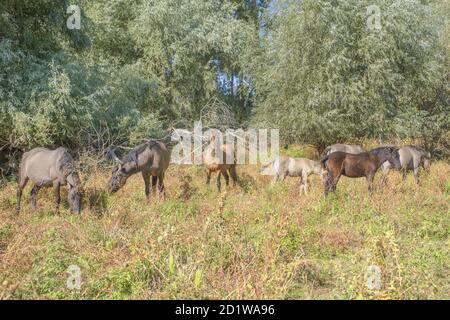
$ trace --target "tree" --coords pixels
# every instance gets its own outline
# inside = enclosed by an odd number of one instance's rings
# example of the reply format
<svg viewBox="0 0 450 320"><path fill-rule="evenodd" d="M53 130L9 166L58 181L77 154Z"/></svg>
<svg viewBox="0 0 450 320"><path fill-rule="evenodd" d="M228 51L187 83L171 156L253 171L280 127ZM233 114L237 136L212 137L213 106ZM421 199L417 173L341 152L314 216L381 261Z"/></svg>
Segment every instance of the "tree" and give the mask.
<svg viewBox="0 0 450 320"><path fill-rule="evenodd" d="M358 0L341 1L315 0L305 0L301 2L286 2L275 15L271 29L266 39L265 48L259 63L261 67L254 69L253 76L257 98L257 107L254 119L256 123L276 125L282 128L281 133L285 140L312 144L321 149L328 144L336 142L347 142L367 137L385 139L389 138L415 136L409 128L415 127L411 114L422 116L424 102L433 100L437 88L442 85L442 79L445 69L440 58L438 27L433 21L432 6L417 0L405 1L381 0L376 2L381 14L381 30L368 28L368 9L374 1Z"/></svg>
<svg viewBox="0 0 450 320"><path fill-rule="evenodd" d="M244 74L244 54L256 33L254 6L244 6L232 1L199 1L100 0L96 1L82 0L69 2L79 5L82 13L81 30L69 30L66 26L68 1L6 0L0 3L0 147L9 146L23 150L36 146L67 146L74 149L87 148L100 149L107 143L133 144L147 138L156 138L164 135L163 128L181 120L186 126L198 119L201 108L211 99L226 96L220 79ZM239 111L239 100L235 99L236 108L235 113Z"/></svg>

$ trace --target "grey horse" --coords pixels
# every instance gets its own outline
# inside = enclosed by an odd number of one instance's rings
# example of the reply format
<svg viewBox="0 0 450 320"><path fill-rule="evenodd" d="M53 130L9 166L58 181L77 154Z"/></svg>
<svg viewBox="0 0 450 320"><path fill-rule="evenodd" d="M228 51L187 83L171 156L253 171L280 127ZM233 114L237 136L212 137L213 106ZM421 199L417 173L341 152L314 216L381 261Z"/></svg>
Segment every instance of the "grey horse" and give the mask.
<svg viewBox="0 0 450 320"><path fill-rule="evenodd" d="M24 153L22 157L19 174L17 194L17 205L16 212L20 213L20 207L22 191L30 179L34 184L31 191L31 203L33 212L36 208L36 197L39 190L43 187L53 186L57 213L59 210L59 206L61 201L60 192L60 187L67 184L69 190L68 195L68 203L72 213L81 213L83 190L79 175L75 167L73 159L69 153L65 148L60 147L55 150L51 150L44 148L36 148Z"/></svg>
<svg viewBox="0 0 450 320"><path fill-rule="evenodd" d="M421 166L425 169L429 168L431 164L431 154L427 151L422 148L415 146L407 146L399 148L400 161L401 167L399 168L402 172L403 178L404 181L406 179L407 171L413 171L416 183L420 182L419 181L419 170ZM382 163L382 184L386 183L387 175L392 167L389 162Z"/></svg>
<svg viewBox="0 0 450 320"><path fill-rule="evenodd" d="M116 155L115 151L111 149L109 152L111 156L118 164L113 168L111 177L108 183L108 190L113 193L114 193L124 186L128 178L132 175L141 172L145 183L145 193L148 200L150 199L150 177L152 177L152 188L155 193L157 182L159 192L164 194L164 179L165 173L170 163L170 154L163 142L155 141L150 141L139 145L134 148L126 155L121 159Z"/></svg>
<svg viewBox="0 0 450 320"><path fill-rule="evenodd" d="M326 147L321 156L321 158L327 156L332 153L335 152L344 152L350 154L357 154L365 152L366 150L359 145L339 144L333 144L333 145Z"/></svg>
<svg viewBox="0 0 450 320"><path fill-rule="evenodd" d="M275 183L279 181L284 181L286 176L293 177L300 177L300 194L304 191L305 195L307 194L308 184L308 178L311 174L315 174L321 177L322 182L327 172L322 167L321 162L303 158L293 158L284 156L280 156L271 162L263 166L260 171L260 174L265 175L274 175L272 183Z"/></svg>

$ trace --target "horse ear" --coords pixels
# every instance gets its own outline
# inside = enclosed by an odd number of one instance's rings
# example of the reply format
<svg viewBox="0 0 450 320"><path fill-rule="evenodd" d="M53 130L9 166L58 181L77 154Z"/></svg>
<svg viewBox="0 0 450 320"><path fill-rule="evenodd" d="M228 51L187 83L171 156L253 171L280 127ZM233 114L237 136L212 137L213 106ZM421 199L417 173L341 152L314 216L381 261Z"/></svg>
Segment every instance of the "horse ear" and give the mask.
<svg viewBox="0 0 450 320"><path fill-rule="evenodd" d="M117 148L114 148L110 147L108 151L108 153L113 160L121 165L122 164L123 164L122 160L117 156L116 152Z"/></svg>
<svg viewBox="0 0 450 320"><path fill-rule="evenodd" d="M136 152L132 152L131 155L132 160L135 162L137 168L138 166L138 153Z"/></svg>
<svg viewBox="0 0 450 320"><path fill-rule="evenodd" d="M76 184L75 180L72 175L71 173L70 175L68 175L66 179L69 186L70 187L72 188L76 186Z"/></svg>

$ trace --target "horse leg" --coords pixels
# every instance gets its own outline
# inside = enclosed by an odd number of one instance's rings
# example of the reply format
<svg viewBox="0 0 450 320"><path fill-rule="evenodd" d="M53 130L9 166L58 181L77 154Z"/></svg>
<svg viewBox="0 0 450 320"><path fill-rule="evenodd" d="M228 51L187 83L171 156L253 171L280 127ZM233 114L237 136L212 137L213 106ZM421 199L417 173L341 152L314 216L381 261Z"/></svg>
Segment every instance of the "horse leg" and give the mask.
<svg viewBox="0 0 450 320"><path fill-rule="evenodd" d="M28 182L29 179L26 177L20 177L19 180L17 191L17 200L16 213L18 214L20 213L21 205L20 207L22 192Z"/></svg>
<svg viewBox="0 0 450 320"><path fill-rule="evenodd" d="M36 209L36 200L37 194L41 187L36 184L35 183L31 190L30 195L32 211L34 212Z"/></svg>
<svg viewBox="0 0 450 320"><path fill-rule="evenodd" d="M384 169L383 167L381 182L382 185L387 185L387 176L389 172L389 169Z"/></svg>
<svg viewBox="0 0 450 320"><path fill-rule="evenodd" d="M299 181L300 190L298 191L300 191L299 194L301 196L303 188L303 181L302 176L300 176Z"/></svg>
<svg viewBox="0 0 450 320"><path fill-rule="evenodd" d="M341 175L339 174L338 176L334 178L332 185L332 191L335 192L336 190L337 184L339 180Z"/></svg>
<svg viewBox="0 0 450 320"><path fill-rule="evenodd" d="M307 195L308 183L308 174L304 171L303 170L302 175L303 188L305 196Z"/></svg>
<svg viewBox="0 0 450 320"><path fill-rule="evenodd" d="M221 190L221 178L220 180L221 176L221 171L218 171L217 178L217 186L219 193Z"/></svg>
<svg viewBox="0 0 450 320"><path fill-rule="evenodd" d="M325 196L327 196L332 189L334 177L333 178L333 174L330 169L328 172L326 180L324 184L325 186Z"/></svg>
<svg viewBox="0 0 450 320"><path fill-rule="evenodd" d="M373 193L373 185L374 173L369 173L366 177L366 179L368 183L368 191L371 196Z"/></svg>
<svg viewBox="0 0 450 320"><path fill-rule="evenodd" d="M329 171L328 184L328 189L326 193L327 195L331 190L331 192L335 192L336 191L336 187L341 175L340 173L334 174L332 173L334 172Z"/></svg>
<svg viewBox="0 0 450 320"><path fill-rule="evenodd" d="M332 176L331 175L330 171L328 171L326 176L323 182L324 188L324 195L327 196L330 190L330 185Z"/></svg>
<svg viewBox="0 0 450 320"><path fill-rule="evenodd" d="M417 168L414 168L414 177L416 184L419 184L419 167L415 167Z"/></svg>
<svg viewBox="0 0 450 320"><path fill-rule="evenodd" d="M407 177L407 171L404 167L402 170L402 180L405 181Z"/></svg>
<svg viewBox="0 0 450 320"><path fill-rule="evenodd" d="M275 174L272 180L272 183L270 184L274 185L279 181L279 177L278 174Z"/></svg>
<svg viewBox="0 0 450 320"><path fill-rule="evenodd" d="M156 193L157 185L158 178L159 177L155 176L150 177L152 178L151 185L153 195L157 194Z"/></svg>
<svg viewBox="0 0 450 320"><path fill-rule="evenodd" d="M56 207L56 213L59 214L59 209L61 200L60 191L60 183L58 182L54 182L53 184L54 196Z"/></svg>
<svg viewBox="0 0 450 320"><path fill-rule="evenodd" d="M227 170L225 170L221 171L221 172L224 177L226 182L226 185L228 188L229 184L229 173L228 175Z"/></svg>
<svg viewBox="0 0 450 320"><path fill-rule="evenodd" d="M231 166L229 170L230 172L231 177L233 182L233 186L236 186L238 178L236 170L236 168L233 164L233 166Z"/></svg>
<svg viewBox="0 0 450 320"><path fill-rule="evenodd" d="M211 175L211 171L209 170L207 170L207 178L206 183L209 187L210 183Z"/></svg>
<svg viewBox="0 0 450 320"><path fill-rule="evenodd" d="M144 180L145 188L145 194L148 201L150 200L150 176L148 172L144 172L143 170L142 175Z"/></svg>
<svg viewBox="0 0 450 320"><path fill-rule="evenodd" d="M160 173L157 178L158 178L158 185L159 195L162 195L164 201L165 199L165 194L164 177L164 173Z"/></svg>

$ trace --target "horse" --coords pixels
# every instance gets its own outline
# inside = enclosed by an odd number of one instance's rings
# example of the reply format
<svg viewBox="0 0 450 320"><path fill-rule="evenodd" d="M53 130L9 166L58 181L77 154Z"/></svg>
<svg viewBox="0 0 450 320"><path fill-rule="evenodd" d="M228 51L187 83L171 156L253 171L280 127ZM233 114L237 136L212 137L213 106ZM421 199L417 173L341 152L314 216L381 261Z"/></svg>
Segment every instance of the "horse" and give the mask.
<svg viewBox="0 0 450 320"><path fill-rule="evenodd" d="M351 154L357 154L365 152L364 148L363 148L359 145L339 144L334 144L332 145L327 147L323 152L321 157L323 157L335 152L343 152Z"/></svg>
<svg viewBox="0 0 450 320"><path fill-rule="evenodd" d="M46 148L36 148L24 153L20 164L17 193L17 204L16 211L19 215L21 207L20 207L22 192L30 179L34 184L31 191L31 200L32 210L35 211L36 207L36 197L39 190L43 187L53 186L56 205L56 211L59 212L59 206L61 201L60 192L60 187L67 184L69 190L68 195L68 202L71 213L81 213L82 205L83 188L77 171L74 164L73 158L65 148L60 147L55 150L50 150Z"/></svg>
<svg viewBox="0 0 450 320"><path fill-rule="evenodd" d="M315 174L321 177L322 181L326 171L324 171L320 162L308 159L302 158L293 158L284 156L280 156L271 162L263 166L260 171L260 174L267 175L274 175L272 183L275 183L279 181L284 181L286 176L293 177L300 177L300 196L302 193L302 189L304 192L307 196L308 182L308 178L311 174Z"/></svg>
<svg viewBox="0 0 450 320"><path fill-rule="evenodd" d="M417 146L406 146L400 148L399 151L400 160L402 175L404 181L406 179L407 171L413 171L415 181L418 185L419 181L419 170L421 165L425 169L429 168L431 164L431 153ZM391 165L388 161L382 164L382 184L385 184L387 180L387 175L391 169Z"/></svg>
<svg viewBox="0 0 450 320"><path fill-rule="evenodd" d="M334 152L321 158L322 167L328 171L328 176L325 185L325 196L331 191L334 191L341 175L343 175L351 178L366 177L368 184L368 190L370 194L372 194L373 188L373 180L376 172L384 162L388 161L393 166L396 168L400 167L398 148L392 147L381 147L370 150L372 151L357 154L351 154L343 152Z"/></svg>
<svg viewBox="0 0 450 320"><path fill-rule="evenodd" d="M107 187L108 191L112 193L116 192L125 185L128 178L141 171L145 186L145 193L147 200L150 200L150 176L152 179L151 183L153 193L155 193L157 183L159 193L164 195L165 191L164 184L164 179L165 173L170 163L170 154L165 145L165 144L159 141L149 141L135 147L126 155L121 160L117 155L114 149L109 149L109 154L117 164L113 169L111 177L108 182Z"/></svg>
<svg viewBox="0 0 450 320"><path fill-rule="evenodd" d="M236 170L236 160L235 151L230 145L224 144L219 144L219 141L216 141L216 138L213 134L210 139L210 143L206 148L203 154L203 163L205 164L207 177L206 184L209 185L212 173L217 171L217 186L219 193L221 189L221 175L223 175L225 179L227 187L229 184L229 177L230 175L233 181L233 186L237 186L236 185L238 178Z"/></svg>

